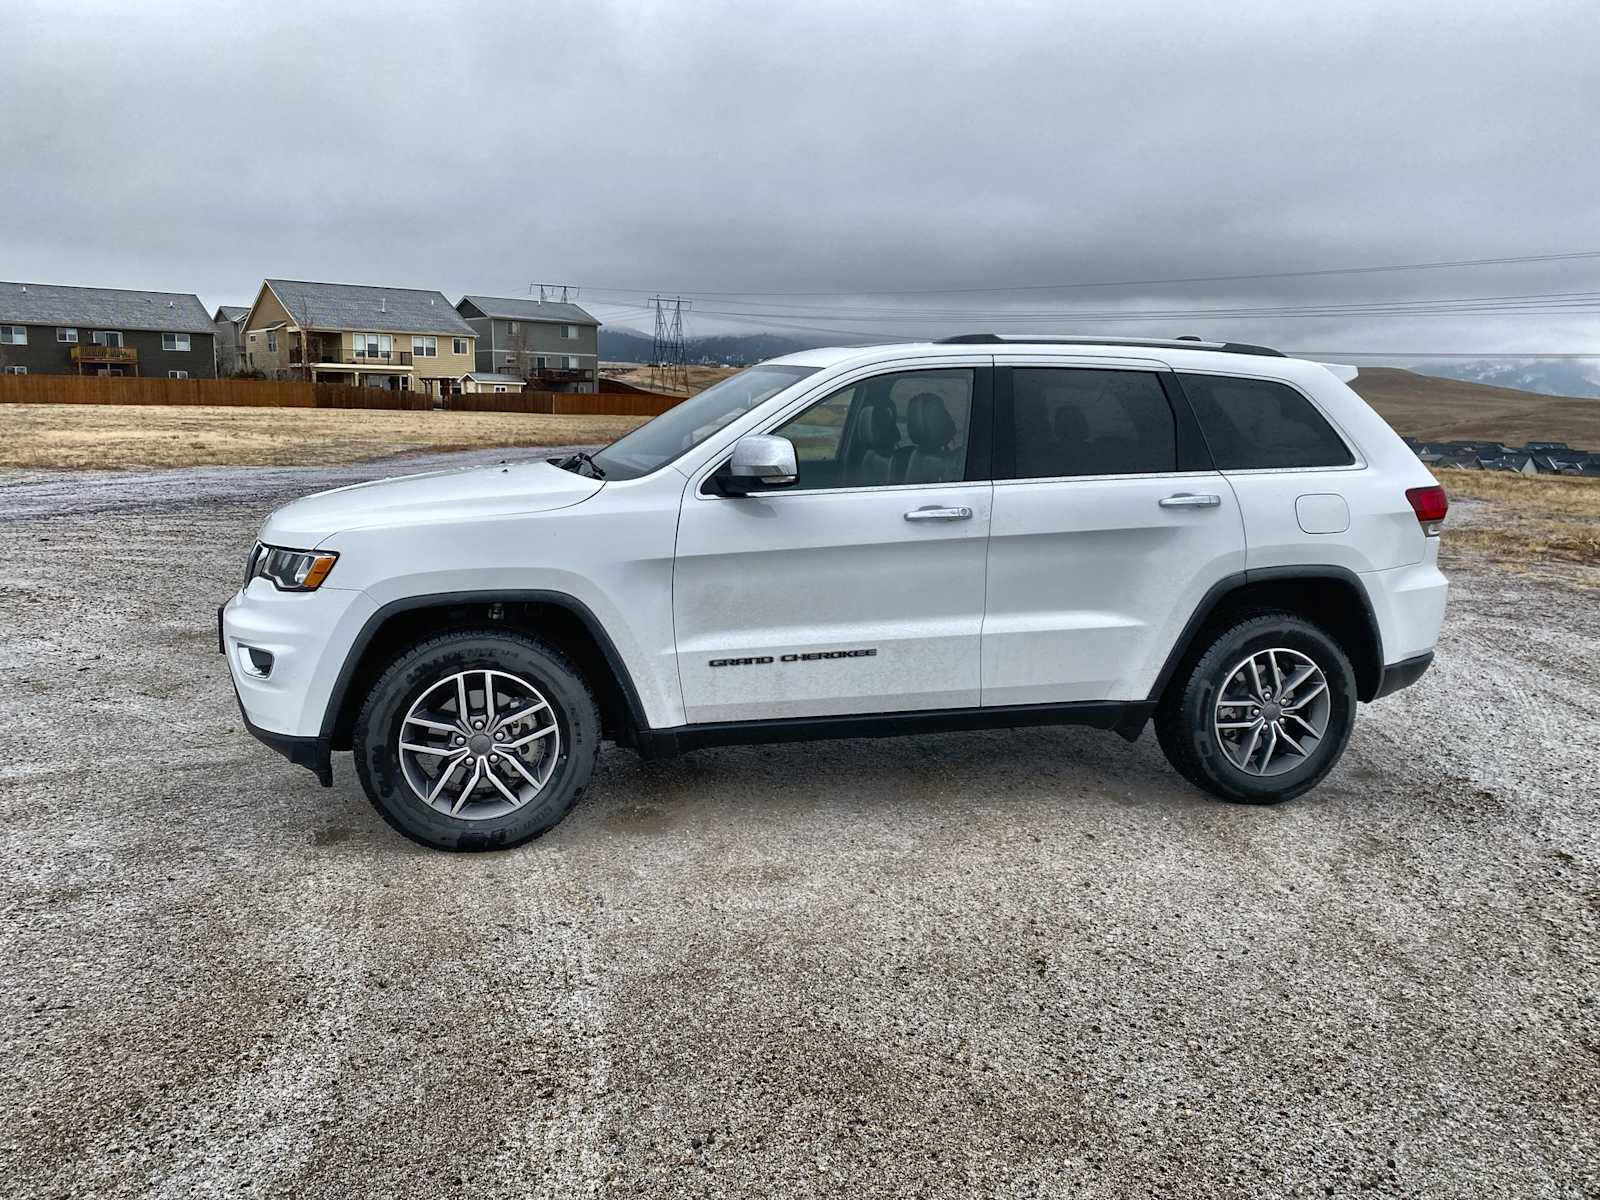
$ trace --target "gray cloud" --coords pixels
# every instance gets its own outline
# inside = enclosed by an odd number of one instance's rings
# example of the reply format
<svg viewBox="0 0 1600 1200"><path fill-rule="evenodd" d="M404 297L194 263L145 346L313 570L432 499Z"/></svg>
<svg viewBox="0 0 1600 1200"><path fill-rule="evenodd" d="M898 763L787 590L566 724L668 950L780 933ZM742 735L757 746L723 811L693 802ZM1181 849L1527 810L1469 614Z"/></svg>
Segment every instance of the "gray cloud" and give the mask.
<svg viewBox="0 0 1600 1200"><path fill-rule="evenodd" d="M479 3L86 5L12 0L0 14L7 77L0 89L0 277L197 291L209 304L247 300L264 274L519 295L533 279L572 282L603 317L628 319L619 289L867 292L1246 273L1600 249L1600 158L1592 153L1600 92L1600 25L1591 0L1283 3L955 4L659 4ZM1600 260L1469 270L1113 289L1052 295L778 298L761 306L771 324L913 334L959 327L1053 307L1094 312L1076 325L1115 329L1114 312L1599 291ZM1571 350L1593 346L1600 316L1499 314L1474 316L1176 319L1121 326L1152 334L1189 330L1316 349ZM750 327L720 314L749 308L706 296L692 319L703 330Z"/></svg>

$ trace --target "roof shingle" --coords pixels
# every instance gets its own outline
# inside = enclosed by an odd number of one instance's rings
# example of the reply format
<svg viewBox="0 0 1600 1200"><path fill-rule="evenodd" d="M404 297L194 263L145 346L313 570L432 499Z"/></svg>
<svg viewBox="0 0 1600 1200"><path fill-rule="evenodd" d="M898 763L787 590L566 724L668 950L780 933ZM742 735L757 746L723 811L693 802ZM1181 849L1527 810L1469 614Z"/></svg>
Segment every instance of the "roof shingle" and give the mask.
<svg viewBox="0 0 1600 1200"><path fill-rule="evenodd" d="M557 302L545 302L522 299L467 295L462 298L462 304L471 304L489 318L538 322L584 324L598 326L600 322L576 304Z"/></svg>
<svg viewBox="0 0 1600 1200"><path fill-rule="evenodd" d="M213 334L215 330L209 314L195 294L189 294L30 283L0 282L0 320L24 324L127 330Z"/></svg>
<svg viewBox="0 0 1600 1200"><path fill-rule="evenodd" d="M369 332L469 335L476 333L440 293L432 290L377 287L362 285L311 282L268 278L265 282L288 310L295 323L305 329Z"/></svg>

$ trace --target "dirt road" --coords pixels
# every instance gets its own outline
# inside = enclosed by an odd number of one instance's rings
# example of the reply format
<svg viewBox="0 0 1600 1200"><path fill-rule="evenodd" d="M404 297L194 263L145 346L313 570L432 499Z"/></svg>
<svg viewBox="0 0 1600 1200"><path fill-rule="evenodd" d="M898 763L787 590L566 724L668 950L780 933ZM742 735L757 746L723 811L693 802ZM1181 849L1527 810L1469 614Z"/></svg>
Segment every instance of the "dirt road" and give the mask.
<svg viewBox="0 0 1600 1200"><path fill-rule="evenodd" d="M1207 801L1169 772L1148 732L1137 745L1085 730L1036 730L714 751L655 766L608 749L588 799L550 837L510 854L464 857L427 852L395 836L368 806L343 755L330 792L244 735L214 639L214 605L235 587L256 523L288 494L395 470L389 465L320 473L238 470L170 477L12 476L0 490L0 913L0 1191L9 1196L437 1196L1593 1196L1600 1187L1600 606L1583 576L1455 564L1452 610L1436 668L1418 687L1364 709L1344 763L1315 794L1270 810Z"/></svg>

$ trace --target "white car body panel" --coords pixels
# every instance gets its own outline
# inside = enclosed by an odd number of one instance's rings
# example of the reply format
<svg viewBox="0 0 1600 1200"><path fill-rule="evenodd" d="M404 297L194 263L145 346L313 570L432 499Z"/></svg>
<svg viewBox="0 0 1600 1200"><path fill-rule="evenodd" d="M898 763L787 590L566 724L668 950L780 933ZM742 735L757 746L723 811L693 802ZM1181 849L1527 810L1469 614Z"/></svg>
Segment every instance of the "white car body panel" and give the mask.
<svg viewBox="0 0 1600 1200"><path fill-rule="evenodd" d="M316 593L281 592L258 578L224 606L222 636L245 715L262 730L303 739L326 734L336 681L377 613L451 594L548 593L571 599L606 635L650 731L732 721L1146 698L1179 635L1212 585L1255 570L1328 566L1352 573L1367 592L1389 664L1427 653L1438 636L1447 587L1436 566L1437 539L1423 536L1405 489L1433 484L1431 476L1377 415L1322 364L1183 348L931 345L815 350L773 361L820 369L735 419L670 464L638 479L601 481L541 463L440 472L336 490L289 504L267 518L260 540L283 548L336 550L339 562ZM874 374L918 368L1027 364L1209 372L1285 381L1310 398L1357 452L1356 466L1306 471L1245 471L888 486L738 497L706 496L700 488L744 434L768 432L834 389ZM270 680L252 679L238 665L238 646L256 645L278 656ZM903 514L922 505L970 506L970 521L912 524ZM1181 491L1216 494L1216 508L1165 510L1158 500ZM781 656L875 648L872 655L784 662ZM712 668L712 659L763 657L772 664Z"/></svg>

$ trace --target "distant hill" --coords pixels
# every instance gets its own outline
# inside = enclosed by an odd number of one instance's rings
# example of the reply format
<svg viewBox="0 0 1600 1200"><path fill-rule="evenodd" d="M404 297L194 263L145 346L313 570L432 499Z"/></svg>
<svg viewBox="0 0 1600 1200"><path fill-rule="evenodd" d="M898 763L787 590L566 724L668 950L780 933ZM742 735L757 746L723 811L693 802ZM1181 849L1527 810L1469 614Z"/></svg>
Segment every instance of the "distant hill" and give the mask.
<svg viewBox="0 0 1600 1200"><path fill-rule="evenodd" d="M1469 439L1498 440L1517 446L1531 440L1561 440L1577 448L1600 451L1600 399L1552 396L1527 391L1435 377L1395 368L1363 368L1351 386L1400 433L1428 440Z"/></svg>
<svg viewBox="0 0 1600 1200"><path fill-rule="evenodd" d="M1429 360L1412 363L1410 369L1419 373L1556 396L1600 398L1600 359L1498 358L1490 359Z"/></svg>

